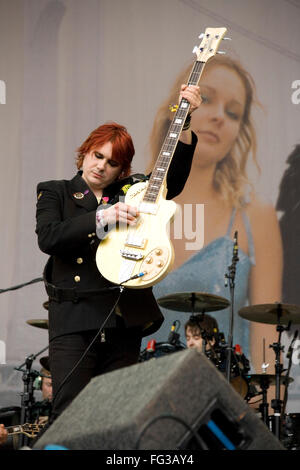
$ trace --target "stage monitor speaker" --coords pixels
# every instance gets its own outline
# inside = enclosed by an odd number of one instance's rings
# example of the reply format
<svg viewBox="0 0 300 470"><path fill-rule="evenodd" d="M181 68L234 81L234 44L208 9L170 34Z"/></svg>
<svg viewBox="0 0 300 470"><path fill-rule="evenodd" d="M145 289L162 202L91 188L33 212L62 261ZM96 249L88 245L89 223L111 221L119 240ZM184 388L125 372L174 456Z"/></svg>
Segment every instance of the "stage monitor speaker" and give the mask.
<svg viewBox="0 0 300 470"><path fill-rule="evenodd" d="M132 450L144 449L166 450L227 449L284 450L283 446L249 407L211 362L202 354L194 350L184 350L96 377L82 391L41 437L33 448L42 450L46 445L55 444L77 450Z"/></svg>

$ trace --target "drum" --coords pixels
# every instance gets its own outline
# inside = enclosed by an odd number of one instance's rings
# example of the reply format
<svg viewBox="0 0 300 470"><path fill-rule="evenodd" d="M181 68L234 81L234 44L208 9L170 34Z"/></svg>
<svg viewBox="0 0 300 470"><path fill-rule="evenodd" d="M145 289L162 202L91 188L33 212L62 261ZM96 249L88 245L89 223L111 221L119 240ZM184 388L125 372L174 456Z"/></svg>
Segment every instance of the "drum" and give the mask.
<svg viewBox="0 0 300 470"><path fill-rule="evenodd" d="M165 342L167 343L163 342L156 343L155 339L148 342L147 348L146 348L140 353L139 362L143 362L150 359L155 358L157 358L185 349L184 346L183 346L176 344L175 345Z"/></svg>
<svg viewBox="0 0 300 470"><path fill-rule="evenodd" d="M230 383L235 390L243 399L247 400L251 398L249 391L249 380L247 379L247 375L250 369L250 365L249 361L246 357L241 351L239 345L236 345L232 352L231 359L231 366ZM206 355L216 366L219 371L224 375L226 374L226 366L227 344L221 344L213 349L206 351Z"/></svg>
<svg viewBox="0 0 300 470"><path fill-rule="evenodd" d="M291 450L300 450L300 413L289 413L284 416L282 423L282 438L281 436L282 443L286 449Z"/></svg>

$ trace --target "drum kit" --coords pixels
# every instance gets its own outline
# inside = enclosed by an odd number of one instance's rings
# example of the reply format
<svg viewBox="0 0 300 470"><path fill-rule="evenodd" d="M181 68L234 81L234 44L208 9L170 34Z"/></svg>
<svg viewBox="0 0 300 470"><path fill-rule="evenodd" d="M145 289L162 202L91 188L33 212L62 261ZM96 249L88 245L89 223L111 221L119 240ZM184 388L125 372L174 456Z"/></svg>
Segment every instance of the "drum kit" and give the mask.
<svg viewBox="0 0 300 470"><path fill-rule="evenodd" d="M295 305L276 303L247 306L239 310L237 314L248 321L275 325L279 336L278 341L270 345L275 354L275 374L265 373L268 366L263 359L263 374L249 374L250 368L250 362L240 351L238 345L231 348L230 354L231 358L229 383L249 405L254 397L261 395L261 403L258 409L261 418L266 425L287 447L300 449L299 428L300 416L296 413L289 415L285 414L288 386L293 380L289 375L291 360L292 343L287 356L289 360L289 368L284 370L281 360L281 354L284 350L281 341L282 331L289 331L291 324L300 324L300 307ZM216 295L200 292L184 292L171 294L158 299L158 304L162 307L173 311L186 312L192 315L218 311L230 307L230 302L226 299ZM205 333L202 337L204 346L202 351L208 359L212 361L220 372L226 375L226 363L228 359L228 344L224 339L224 335L219 335L222 339L214 347L214 355L205 346L206 338ZM147 347L141 354L140 360L142 361L177 351L185 348L178 339L178 333L174 341L163 343L151 344L153 340L149 342ZM275 399L271 401L271 406L275 413L269 416L269 406L267 398L267 392L270 386L275 386ZM282 384L285 388L284 400L279 399ZM297 331L292 342L296 341Z"/></svg>

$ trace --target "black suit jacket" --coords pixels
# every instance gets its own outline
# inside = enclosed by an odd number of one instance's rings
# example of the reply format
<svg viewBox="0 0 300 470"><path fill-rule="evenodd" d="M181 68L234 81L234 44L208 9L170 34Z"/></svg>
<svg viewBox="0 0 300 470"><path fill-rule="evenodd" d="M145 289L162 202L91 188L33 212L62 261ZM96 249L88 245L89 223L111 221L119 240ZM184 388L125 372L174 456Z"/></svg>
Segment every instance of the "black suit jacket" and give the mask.
<svg viewBox="0 0 300 470"><path fill-rule="evenodd" d="M95 256L99 241L96 235L96 225L95 218L98 201L81 176L82 172L78 172L72 180L61 180L38 183L37 191L36 232L38 236L38 243L41 250L50 255L45 271L46 281L59 288L68 289L72 288L79 291L104 289L113 285L101 275L96 265ZM49 306L49 333L50 339L60 335L99 328L111 310L119 295L119 290L109 290L108 292L82 299L76 302L70 301L59 302L50 299ZM163 321L163 317L152 292L152 288L138 289L125 289L121 296L118 304L127 327L142 326L145 336L150 334L157 330ZM168 199L172 198L181 192L188 177L197 140L193 133L192 145L186 145L179 141L167 175ZM110 205L116 203L122 193L122 187L127 184L134 184L135 180L132 176L111 184L104 190L103 197L108 197ZM112 315L104 327L115 327L115 316Z"/></svg>

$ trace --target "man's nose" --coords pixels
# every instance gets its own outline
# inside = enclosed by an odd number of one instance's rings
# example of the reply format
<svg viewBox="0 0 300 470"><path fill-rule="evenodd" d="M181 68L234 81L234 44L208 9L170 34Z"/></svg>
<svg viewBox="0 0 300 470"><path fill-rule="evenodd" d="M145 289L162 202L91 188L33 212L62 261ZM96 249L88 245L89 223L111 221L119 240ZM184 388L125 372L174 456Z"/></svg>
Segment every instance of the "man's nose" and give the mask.
<svg viewBox="0 0 300 470"><path fill-rule="evenodd" d="M102 160L98 160L97 163L97 169L100 170L104 170L106 167L107 161L106 163L105 159L100 159Z"/></svg>

